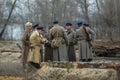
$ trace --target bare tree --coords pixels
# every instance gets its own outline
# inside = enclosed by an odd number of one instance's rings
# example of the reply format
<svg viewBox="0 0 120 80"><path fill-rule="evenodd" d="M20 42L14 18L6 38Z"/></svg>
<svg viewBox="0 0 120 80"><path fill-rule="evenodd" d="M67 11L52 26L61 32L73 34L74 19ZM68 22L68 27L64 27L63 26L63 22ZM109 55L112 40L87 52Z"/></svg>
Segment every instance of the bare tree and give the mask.
<svg viewBox="0 0 120 80"><path fill-rule="evenodd" d="M80 5L83 16L84 19L89 23L90 23L89 14L88 16L89 12L88 14L89 10L88 12L89 8L88 10L89 6L89 1L87 0L77 0L78 4Z"/></svg>
<svg viewBox="0 0 120 80"><path fill-rule="evenodd" d="M15 5L17 0L15 0L11 8L11 10L9 14L8 18L5 24L4 25L4 26L0 34L0 40L6 28L7 24L8 23L13 11Z"/></svg>
<svg viewBox="0 0 120 80"><path fill-rule="evenodd" d="M12 12L15 4L17 0L15 0L13 5L11 0L7 4L9 5L3 6L8 8L7 11L11 12L8 17L6 21L5 21L6 15L3 10L4 10L2 5L0 5L0 21L3 21L6 22L0 34L0 38L4 32L5 29L8 23L8 22L12 22L16 23L21 22L23 25L26 21L30 21L34 23L39 23L44 26L49 27L47 26L51 25L54 20L57 20L64 26L66 22L73 22L73 25L76 26L75 22L79 19L81 18L85 20L87 22L91 24L96 27L93 27L96 31L99 38L107 38L112 40L113 42L114 37L115 37L119 36L120 32L120 27L119 29L120 23L119 24L120 18L120 8L119 10L120 4L119 6L120 2L119 0L73 0L75 1L71 0L27 0L23 2L24 1L19 1L20 4L17 4L16 8L15 8L13 13ZM17 13L17 9L20 9L20 14L19 11ZM9 6L11 6L12 4L12 8L10 10ZM4 0L3 1L3 2L7 2ZM1 3L2 1L3 0L0 0ZM12 13L13 15L11 16ZM12 20L9 20L10 19Z"/></svg>

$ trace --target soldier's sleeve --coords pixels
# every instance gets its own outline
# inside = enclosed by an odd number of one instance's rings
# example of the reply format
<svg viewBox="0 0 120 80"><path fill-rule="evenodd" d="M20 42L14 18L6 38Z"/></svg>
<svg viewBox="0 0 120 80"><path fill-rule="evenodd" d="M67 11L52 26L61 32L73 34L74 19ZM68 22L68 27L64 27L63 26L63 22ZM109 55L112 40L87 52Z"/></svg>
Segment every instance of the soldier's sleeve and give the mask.
<svg viewBox="0 0 120 80"><path fill-rule="evenodd" d="M24 45L29 45L29 40L26 40L26 39L28 35L26 31L25 31L23 35L21 40Z"/></svg>
<svg viewBox="0 0 120 80"><path fill-rule="evenodd" d="M21 40L22 42L23 44L25 40L25 32L24 32Z"/></svg>
<svg viewBox="0 0 120 80"><path fill-rule="evenodd" d="M73 43L76 44L77 43L76 36L76 32L74 30L73 35Z"/></svg>
<svg viewBox="0 0 120 80"><path fill-rule="evenodd" d="M78 30L77 28L75 32L75 37L77 43L79 37Z"/></svg>
<svg viewBox="0 0 120 80"><path fill-rule="evenodd" d="M89 33L90 35L91 33L91 38L93 41L96 37L96 35L94 31L88 27L87 29Z"/></svg>
<svg viewBox="0 0 120 80"><path fill-rule="evenodd" d="M33 44L35 39L35 33L33 32L30 37L30 43Z"/></svg>
<svg viewBox="0 0 120 80"><path fill-rule="evenodd" d="M66 42L67 45L69 45L69 40L66 32L64 28L62 28L63 30L62 29L64 37L64 38Z"/></svg>

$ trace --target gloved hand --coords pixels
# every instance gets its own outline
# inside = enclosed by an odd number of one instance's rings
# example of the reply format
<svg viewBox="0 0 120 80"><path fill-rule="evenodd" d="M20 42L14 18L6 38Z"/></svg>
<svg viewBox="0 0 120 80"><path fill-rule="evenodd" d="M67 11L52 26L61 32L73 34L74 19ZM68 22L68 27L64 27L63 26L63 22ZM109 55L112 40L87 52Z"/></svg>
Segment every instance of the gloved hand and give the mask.
<svg viewBox="0 0 120 80"><path fill-rule="evenodd" d="M29 48L34 48L34 46L32 45L30 45Z"/></svg>

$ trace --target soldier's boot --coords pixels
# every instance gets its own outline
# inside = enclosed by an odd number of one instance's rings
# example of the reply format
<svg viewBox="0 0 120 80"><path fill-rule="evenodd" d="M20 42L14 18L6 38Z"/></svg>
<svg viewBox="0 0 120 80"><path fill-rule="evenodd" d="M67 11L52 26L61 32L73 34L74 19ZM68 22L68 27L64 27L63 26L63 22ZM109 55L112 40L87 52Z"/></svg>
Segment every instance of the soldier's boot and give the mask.
<svg viewBox="0 0 120 80"><path fill-rule="evenodd" d="M81 59L82 62L87 62L87 59Z"/></svg>
<svg viewBox="0 0 120 80"><path fill-rule="evenodd" d="M87 60L88 62L92 61L92 58L90 58Z"/></svg>

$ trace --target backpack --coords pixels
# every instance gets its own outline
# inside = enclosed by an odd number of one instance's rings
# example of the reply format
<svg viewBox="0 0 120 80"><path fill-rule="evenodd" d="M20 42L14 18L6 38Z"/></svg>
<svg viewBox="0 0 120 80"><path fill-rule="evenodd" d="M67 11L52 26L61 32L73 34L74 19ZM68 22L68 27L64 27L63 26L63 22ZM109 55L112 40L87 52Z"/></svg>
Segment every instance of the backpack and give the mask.
<svg viewBox="0 0 120 80"><path fill-rule="evenodd" d="M57 29L54 30L54 36L53 34L54 37L51 43L51 47L54 48L58 48L59 47L59 43L60 43L58 38L59 34L59 30Z"/></svg>
<svg viewBox="0 0 120 80"><path fill-rule="evenodd" d="M59 46L59 40L56 38L54 38L51 43L51 47L54 48L58 48Z"/></svg>

